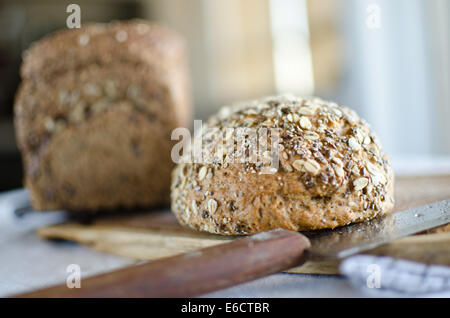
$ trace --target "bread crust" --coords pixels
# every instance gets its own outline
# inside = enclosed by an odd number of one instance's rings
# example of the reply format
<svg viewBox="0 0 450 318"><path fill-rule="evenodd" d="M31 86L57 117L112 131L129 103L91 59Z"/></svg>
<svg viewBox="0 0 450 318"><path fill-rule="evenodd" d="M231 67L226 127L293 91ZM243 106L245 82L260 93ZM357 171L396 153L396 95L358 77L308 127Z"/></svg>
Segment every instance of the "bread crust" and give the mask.
<svg viewBox="0 0 450 318"><path fill-rule="evenodd" d="M23 80L17 94L14 110L17 141L23 157L25 176L25 185L30 189L33 208L40 210L68 209L75 210L97 210L117 208L145 207L164 204L169 201L170 175L173 163L170 157L170 134L173 128L190 125L190 103L184 42L179 36L159 26L140 20L107 24L89 24L80 29L59 31L34 44L25 54L21 71Z"/></svg>
<svg viewBox="0 0 450 318"><path fill-rule="evenodd" d="M263 174L261 165L241 162L185 163L179 164L172 173L171 203L173 212L182 225L201 231L229 235L251 234L276 228L283 228L296 231L313 230L337 227L374 218L378 215L391 211L393 207L393 188L394 176L387 156L383 154L377 138L366 123L348 108L316 98L303 98L291 96L276 96L224 108L208 122L208 128L217 127L222 134L227 128L246 127L256 127L281 128L279 170L272 174ZM210 143L208 138L202 138L206 149ZM225 158L235 155L232 149L227 152Z"/></svg>
<svg viewBox="0 0 450 318"><path fill-rule="evenodd" d="M34 43L23 54L23 63L21 67L21 75L23 79L51 76L57 73L75 69L79 69L86 65L94 64L114 66L118 61L126 61L137 64L142 63L160 69L173 70L174 60L185 60L185 44L183 39L175 33L159 25L143 20L136 19L127 21L117 21L109 23L92 23L84 24L82 28L56 31Z"/></svg>

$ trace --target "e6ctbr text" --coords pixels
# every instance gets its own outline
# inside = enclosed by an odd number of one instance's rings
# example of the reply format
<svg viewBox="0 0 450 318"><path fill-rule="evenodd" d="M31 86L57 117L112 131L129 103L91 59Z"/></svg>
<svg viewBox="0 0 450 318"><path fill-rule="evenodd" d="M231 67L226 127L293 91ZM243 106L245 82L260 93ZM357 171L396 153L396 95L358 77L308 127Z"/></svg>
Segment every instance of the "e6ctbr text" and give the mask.
<svg viewBox="0 0 450 318"><path fill-rule="evenodd" d="M226 303L225 310L227 312L242 312L240 313L249 312L258 313L265 312L269 312L269 303Z"/></svg>

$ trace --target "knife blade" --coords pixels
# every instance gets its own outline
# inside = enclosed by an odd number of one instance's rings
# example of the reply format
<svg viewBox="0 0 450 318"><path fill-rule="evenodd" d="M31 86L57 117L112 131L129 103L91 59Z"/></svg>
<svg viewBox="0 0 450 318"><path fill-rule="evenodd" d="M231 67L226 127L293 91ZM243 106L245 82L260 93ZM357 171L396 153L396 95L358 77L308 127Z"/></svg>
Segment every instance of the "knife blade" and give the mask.
<svg viewBox="0 0 450 318"><path fill-rule="evenodd" d="M15 297L192 297L235 285L301 265L310 257L324 257L343 258L370 249L387 242L445 224L450 222L450 199L416 208L390 214L362 223L354 224L332 230L301 233L280 229L264 232L211 247L133 266L83 279L80 289L71 289L64 285L59 285L20 295Z"/></svg>
<svg viewBox="0 0 450 318"><path fill-rule="evenodd" d="M441 201L399 212L396 212L379 217L366 222L352 224L347 226L331 230L322 230L313 232L303 233L311 240L311 246L309 252L318 256L338 258L343 258L364 251L371 249L383 244L400 238L427 230L450 222L450 199Z"/></svg>

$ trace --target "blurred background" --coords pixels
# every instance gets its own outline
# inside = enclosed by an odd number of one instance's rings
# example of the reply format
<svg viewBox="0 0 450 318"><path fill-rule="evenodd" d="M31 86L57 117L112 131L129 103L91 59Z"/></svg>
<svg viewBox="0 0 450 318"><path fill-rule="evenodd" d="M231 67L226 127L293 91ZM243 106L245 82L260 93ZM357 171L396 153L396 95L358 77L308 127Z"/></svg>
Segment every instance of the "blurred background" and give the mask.
<svg viewBox="0 0 450 318"><path fill-rule="evenodd" d="M414 169L419 160L435 167L449 161L450 150L450 1L446 0L170 0L110 0L90 1L78 0L81 10L81 24L92 21L105 22L116 19L143 18L160 22L184 35L188 42L195 118L204 118L215 112L222 104L279 93L289 93L320 96L351 107L370 123L380 138L385 149L394 160L394 170L407 166ZM34 41L54 30L66 27L66 8L72 1L50 0L0 0L0 191L22 186L22 169L19 154L15 144L12 122L12 111L15 92L20 81L19 72L22 51Z"/></svg>

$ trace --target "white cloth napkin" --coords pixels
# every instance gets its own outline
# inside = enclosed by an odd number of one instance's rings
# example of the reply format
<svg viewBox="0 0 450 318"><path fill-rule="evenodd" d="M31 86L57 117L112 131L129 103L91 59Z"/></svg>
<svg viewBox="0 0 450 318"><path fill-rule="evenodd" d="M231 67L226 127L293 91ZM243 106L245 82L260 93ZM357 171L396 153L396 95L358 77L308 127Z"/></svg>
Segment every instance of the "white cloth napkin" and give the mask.
<svg viewBox="0 0 450 318"><path fill-rule="evenodd" d="M450 292L450 266L431 265L383 256L363 255L357 255L348 258L343 261L340 266L340 272L349 279L351 283L361 288L374 290L378 289L383 290L388 290L409 294L424 294L446 292Z"/></svg>

